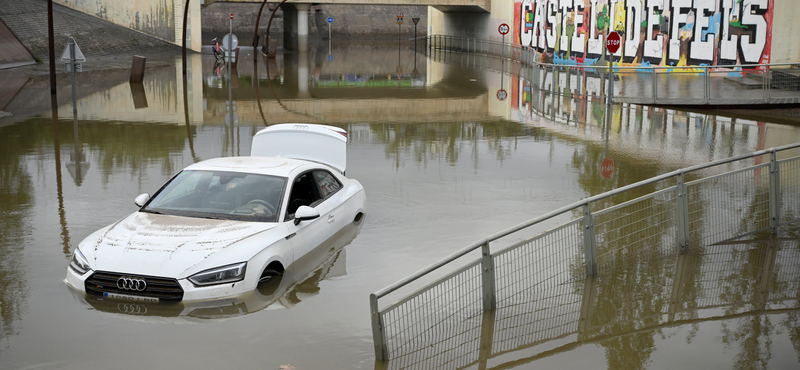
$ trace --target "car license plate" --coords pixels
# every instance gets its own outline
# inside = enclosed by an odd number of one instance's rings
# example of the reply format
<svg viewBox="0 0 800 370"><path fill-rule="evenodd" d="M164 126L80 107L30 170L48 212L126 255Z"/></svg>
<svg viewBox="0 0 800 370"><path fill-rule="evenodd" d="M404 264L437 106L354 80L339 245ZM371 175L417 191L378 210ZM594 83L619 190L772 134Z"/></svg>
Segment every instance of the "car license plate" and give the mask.
<svg viewBox="0 0 800 370"><path fill-rule="evenodd" d="M110 298L130 301L145 302L155 303L159 302L159 298L147 297L136 296L119 294L113 293L103 293L104 296Z"/></svg>

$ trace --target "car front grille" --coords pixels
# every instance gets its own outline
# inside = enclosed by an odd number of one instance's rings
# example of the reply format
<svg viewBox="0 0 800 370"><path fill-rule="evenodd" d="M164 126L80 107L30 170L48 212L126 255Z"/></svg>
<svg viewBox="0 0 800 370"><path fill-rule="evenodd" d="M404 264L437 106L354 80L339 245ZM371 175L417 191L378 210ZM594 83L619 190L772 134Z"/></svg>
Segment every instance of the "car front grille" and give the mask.
<svg viewBox="0 0 800 370"><path fill-rule="evenodd" d="M109 293L133 296L156 298L167 301L181 301L183 297L183 290L176 279L158 277L144 276L97 271L85 281L85 289L88 294L101 296L105 293ZM145 289L141 291L120 289L117 285L117 280L124 277L143 280L147 283Z"/></svg>

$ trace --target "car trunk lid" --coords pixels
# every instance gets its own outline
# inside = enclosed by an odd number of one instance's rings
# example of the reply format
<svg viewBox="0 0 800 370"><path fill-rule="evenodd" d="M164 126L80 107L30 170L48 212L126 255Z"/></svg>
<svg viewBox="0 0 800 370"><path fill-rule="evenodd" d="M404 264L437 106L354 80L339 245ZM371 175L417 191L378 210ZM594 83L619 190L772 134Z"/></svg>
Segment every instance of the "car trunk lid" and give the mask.
<svg viewBox="0 0 800 370"><path fill-rule="evenodd" d="M337 127L321 125L298 123L290 123L271 126L260 131L253 136L250 156L279 157L306 160L321 163L332 167L344 173L346 166L346 152L347 134L345 130Z"/></svg>

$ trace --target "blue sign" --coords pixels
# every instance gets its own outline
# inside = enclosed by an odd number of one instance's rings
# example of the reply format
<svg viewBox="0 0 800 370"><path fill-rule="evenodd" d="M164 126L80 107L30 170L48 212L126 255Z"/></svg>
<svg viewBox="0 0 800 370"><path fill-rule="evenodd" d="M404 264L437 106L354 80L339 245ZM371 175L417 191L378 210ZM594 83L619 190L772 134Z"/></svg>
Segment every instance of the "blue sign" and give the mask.
<svg viewBox="0 0 800 370"><path fill-rule="evenodd" d="M333 22L333 18L332 17L328 17L327 20L328 23L332 23Z"/></svg>
<svg viewBox="0 0 800 370"><path fill-rule="evenodd" d="M328 55L327 58L328 61L332 61L332 55Z"/></svg>

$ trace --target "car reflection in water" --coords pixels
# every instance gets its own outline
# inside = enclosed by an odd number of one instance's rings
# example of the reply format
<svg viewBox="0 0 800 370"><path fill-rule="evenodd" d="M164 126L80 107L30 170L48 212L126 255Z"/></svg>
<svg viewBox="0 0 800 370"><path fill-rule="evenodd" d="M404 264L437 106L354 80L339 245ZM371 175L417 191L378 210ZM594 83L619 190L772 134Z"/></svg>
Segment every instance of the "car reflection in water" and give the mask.
<svg viewBox="0 0 800 370"><path fill-rule="evenodd" d="M244 315L267 309L277 309L290 308L298 304L304 299L319 293L319 282L328 278L346 275L346 256L344 247L354 240L359 233L366 217L363 217L360 221L351 223L339 231L315 249L294 263L291 269L268 281L259 283L256 290L233 298L217 300L171 303L158 303L130 302L118 299L99 297L71 289L74 299L89 308L104 312L140 316L165 317L178 317L191 321L201 319L225 319Z"/></svg>

